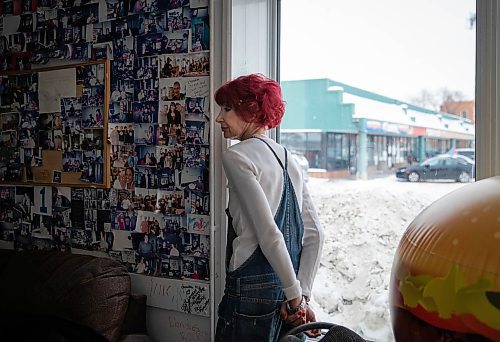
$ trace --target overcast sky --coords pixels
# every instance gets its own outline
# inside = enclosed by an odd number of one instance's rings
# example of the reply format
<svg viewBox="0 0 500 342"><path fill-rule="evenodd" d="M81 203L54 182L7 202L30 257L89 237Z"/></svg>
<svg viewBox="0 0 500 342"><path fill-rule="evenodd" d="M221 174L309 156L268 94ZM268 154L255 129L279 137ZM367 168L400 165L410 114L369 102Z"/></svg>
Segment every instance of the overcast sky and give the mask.
<svg viewBox="0 0 500 342"><path fill-rule="evenodd" d="M435 92L444 87L464 94L467 99L474 99L475 61L475 27L471 31L468 18L475 12L475 0L282 0L281 57L281 80L328 78L404 101L417 95L424 89Z"/></svg>

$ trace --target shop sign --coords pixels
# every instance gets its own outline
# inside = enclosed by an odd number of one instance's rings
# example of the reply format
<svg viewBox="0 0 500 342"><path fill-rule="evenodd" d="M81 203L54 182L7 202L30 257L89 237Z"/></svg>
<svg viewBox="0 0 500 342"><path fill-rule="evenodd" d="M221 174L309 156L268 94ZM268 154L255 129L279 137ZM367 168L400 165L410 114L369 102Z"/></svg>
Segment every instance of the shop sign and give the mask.
<svg viewBox="0 0 500 342"><path fill-rule="evenodd" d="M378 133L383 133L382 124L380 121L368 120L366 122L367 131L373 133L377 132Z"/></svg>
<svg viewBox="0 0 500 342"><path fill-rule="evenodd" d="M416 136L426 136L427 134L427 129L423 127L417 127L411 126L409 130L409 135Z"/></svg>
<svg viewBox="0 0 500 342"><path fill-rule="evenodd" d="M439 130L431 129L428 128L427 131L427 136L430 137L438 137L438 138L442 137L442 134L443 132Z"/></svg>

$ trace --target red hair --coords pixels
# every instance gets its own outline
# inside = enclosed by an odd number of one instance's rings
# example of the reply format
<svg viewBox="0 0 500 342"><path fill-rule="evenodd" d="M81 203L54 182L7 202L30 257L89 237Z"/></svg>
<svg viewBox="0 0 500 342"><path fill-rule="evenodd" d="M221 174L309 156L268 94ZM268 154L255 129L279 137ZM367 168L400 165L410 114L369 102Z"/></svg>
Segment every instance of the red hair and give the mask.
<svg viewBox="0 0 500 342"><path fill-rule="evenodd" d="M267 129L273 128L279 125L284 114L285 108L285 104L282 98L281 86L275 81L268 78L260 74L249 74L251 75L241 76L222 85L215 93L215 101L220 106L230 106L243 121L255 123Z"/></svg>

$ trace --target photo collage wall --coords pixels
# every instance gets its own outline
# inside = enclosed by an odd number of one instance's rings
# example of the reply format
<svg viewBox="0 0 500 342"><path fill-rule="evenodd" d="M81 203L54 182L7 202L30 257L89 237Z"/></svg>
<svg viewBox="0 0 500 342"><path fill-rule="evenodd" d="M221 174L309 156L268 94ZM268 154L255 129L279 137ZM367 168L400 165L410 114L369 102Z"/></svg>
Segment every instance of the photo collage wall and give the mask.
<svg viewBox="0 0 500 342"><path fill-rule="evenodd" d="M32 110L23 110L18 119L32 135L37 135L39 148L52 147L40 144L49 136L61 135L64 154L63 171L81 168L83 177L91 181L100 173L98 148L106 139L110 147L110 161L111 189L52 186L22 186L4 185L0 187L0 247L19 249L48 249L105 253L126 265L130 272L157 277L209 281L210 230L209 175L209 141L210 77L208 0L108 0L104 1L68 0L3 0L0 30L1 70L20 70L65 59L93 60L106 58L111 60L111 78L107 130L104 135L82 136L78 130L102 131L102 103L93 89L99 84L90 85L85 98L60 97L61 112L36 116ZM2 122L2 130L15 126L10 111ZM11 137L2 134L2 146L11 148ZM8 152L22 165L21 153ZM17 138L18 149L25 148L24 138ZM34 163L43 163L38 153L34 151ZM3 173L13 177L12 170ZM2 86L0 96L6 93Z"/></svg>

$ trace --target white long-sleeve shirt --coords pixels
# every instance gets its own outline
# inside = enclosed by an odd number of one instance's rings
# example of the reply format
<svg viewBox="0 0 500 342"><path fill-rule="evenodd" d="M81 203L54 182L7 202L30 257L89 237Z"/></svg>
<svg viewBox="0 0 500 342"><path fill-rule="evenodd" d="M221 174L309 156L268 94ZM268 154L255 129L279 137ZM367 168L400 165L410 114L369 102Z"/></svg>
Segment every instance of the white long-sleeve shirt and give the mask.
<svg viewBox="0 0 500 342"><path fill-rule="evenodd" d="M233 226L237 236L233 242L233 253L229 266L230 271L237 269L241 264L251 256L255 249L259 246L281 281L286 298L290 299L305 295L310 297L313 283L319 264L324 237L323 231L310 196L303 178L301 170L290 153L288 153L288 171L296 194L299 207L301 211L304 224L303 246L298 273L296 276L286 248L285 241L274 220L281 199L283 188L283 171L278 162L270 150L263 142L256 139L247 139L229 148L224 154L222 160L224 169L228 180L229 194L229 210L233 219ZM264 138L271 146L283 163L284 161L284 148L271 139Z"/></svg>

